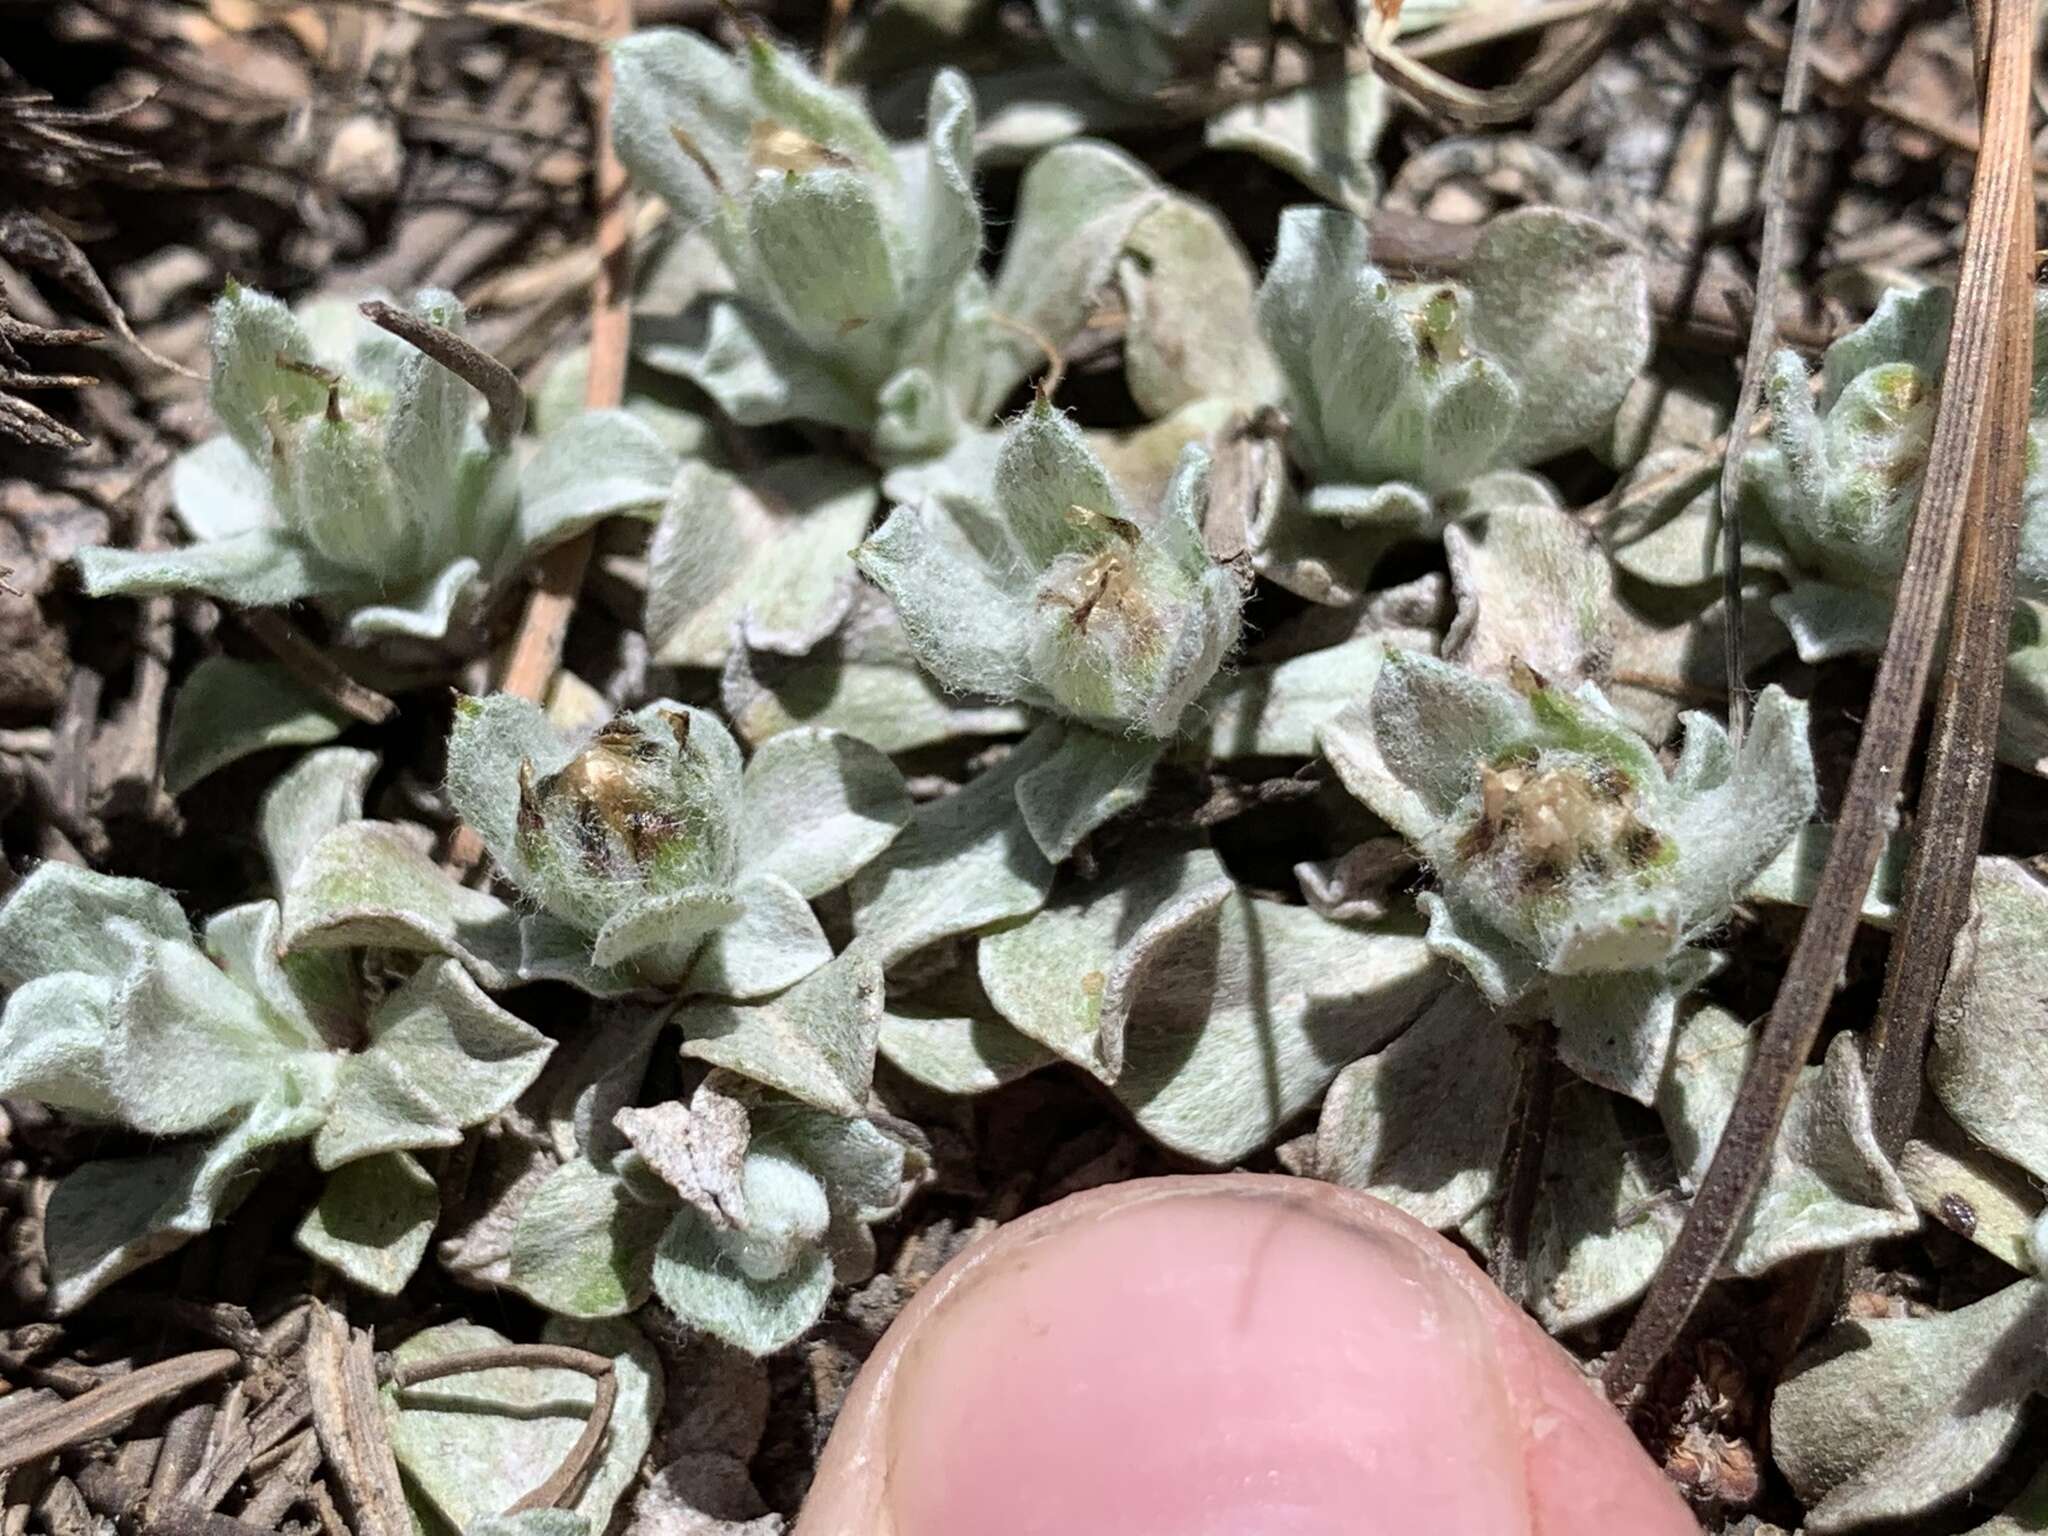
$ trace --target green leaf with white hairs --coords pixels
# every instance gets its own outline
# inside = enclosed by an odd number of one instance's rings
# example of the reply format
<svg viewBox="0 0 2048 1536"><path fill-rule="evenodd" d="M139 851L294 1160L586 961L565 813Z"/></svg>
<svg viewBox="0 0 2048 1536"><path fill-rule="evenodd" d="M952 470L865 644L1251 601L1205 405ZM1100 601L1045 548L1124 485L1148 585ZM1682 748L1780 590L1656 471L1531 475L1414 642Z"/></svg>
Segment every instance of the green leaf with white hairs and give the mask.
<svg viewBox="0 0 2048 1536"><path fill-rule="evenodd" d="M1103 824L1144 801L1154 769L1165 750L1162 743L1144 736L1116 736L1078 726L1068 728L1051 757L1019 777L1015 798L1025 824L1046 859L1056 864L1068 858L1086 837Z"/></svg>
<svg viewBox="0 0 2048 1536"><path fill-rule="evenodd" d="M380 1153L455 1146L463 1131L508 1107L536 1078L554 1046L550 1039L492 1002L457 961L434 957L372 1010L367 1021L367 1046L343 1058L329 1118L313 1142L313 1158L325 1170Z"/></svg>
<svg viewBox="0 0 2048 1536"><path fill-rule="evenodd" d="M328 950L376 947L408 953L453 955L493 988L512 985L520 974L521 940L518 914L492 894L463 887L429 857L405 828L393 823L353 820L330 829L300 855L284 894L284 944L294 950Z"/></svg>
<svg viewBox="0 0 2048 1536"><path fill-rule="evenodd" d="M647 633L657 659L670 665L717 666L724 664L740 624L748 645L796 657L809 652L835 630L848 613L859 578L848 555L867 530L876 501L872 478L848 463L815 457L776 460L752 476L736 477L699 463L685 463L668 496L648 551Z"/></svg>
<svg viewBox="0 0 2048 1536"><path fill-rule="evenodd" d="M1132 226L1117 265L1117 281L1127 316L1124 348L1125 368L1132 395L1146 415L1157 418L1198 399L1221 398L1257 405L1277 396L1279 380L1252 313L1256 281L1249 262L1231 229L1213 210L1184 197L1174 197L1151 208Z"/></svg>
<svg viewBox="0 0 2048 1536"><path fill-rule="evenodd" d="M1169 195L1144 166L1107 144L1085 142L1056 146L1034 160L1021 183L1015 220L991 294L990 307L1022 329L992 333L977 415L991 415L1017 384L1046 361L1037 336L1056 347L1083 328L1098 291L1113 277L1117 261L1137 220Z"/></svg>
<svg viewBox="0 0 2048 1536"><path fill-rule="evenodd" d="M1315 1131L1312 1171L1316 1177L1375 1195L1438 1231L1458 1227L1494 1197L1515 1083L1516 1040L1495 1009L1470 986L1446 987L1411 1026L1381 1050L1346 1067L1329 1086Z"/></svg>
<svg viewBox="0 0 2048 1536"><path fill-rule="evenodd" d="M1223 1166L1269 1142L1291 1116L1314 1102L1344 1065L1390 1040L1426 1007L1444 979L1420 938L1392 924L1369 929L1333 924L1307 909L1258 900L1236 889L1206 849L1162 858L1156 849L1149 861L1132 858L1122 874L1050 908L1019 927L983 939L979 974L991 1002L1014 1028L1100 1077L1153 1137L1177 1152Z"/></svg>
<svg viewBox="0 0 2048 1536"><path fill-rule="evenodd" d="M1878 1147L1864 1073L1855 1039L1844 1033L1830 1043L1823 1066L1804 1069L1771 1154L1765 1181L1740 1229L1727 1268L1746 1278L1801 1255L1830 1252L1911 1233L1920 1220L1900 1175ZM1719 1141L1752 1050L1751 1030L1721 1008L1701 1007L1692 1014L1676 1036L1670 1072L1656 1102L1676 1157L1682 1189L1696 1188Z"/></svg>
<svg viewBox="0 0 2048 1536"><path fill-rule="evenodd" d="M274 663L255 663L216 655L202 660L187 676L174 697L164 745L164 782L166 791L176 796L224 766L258 751L281 746L313 746L332 740L345 728L348 718Z"/></svg>
<svg viewBox="0 0 2048 1536"><path fill-rule="evenodd" d="M607 517L626 513L648 515L667 498L682 462L654 428L624 410L593 410L578 414L544 437L519 476L519 536L524 547L541 548L571 536Z"/></svg>
<svg viewBox="0 0 2048 1536"><path fill-rule="evenodd" d="M741 778L740 865L751 875L773 876L789 882L803 896L811 899L839 886L891 844L909 822L913 810L900 773L882 753L855 736L839 731L797 728L759 745Z"/></svg>
<svg viewBox="0 0 2048 1536"><path fill-rule="evenodd" d="M811 725L843 730L886 752L901 752L961 737L1017 735L1029 727L1029 714L1023 707L969 696L949 696L917 662L887 597L863 583L855 591L848 615L836 631L805 657L791 658L753 648L743 636L729 653L721 682L722 705L742 739L756 746L783 732Z"/></svg>
<svg viewBox="0 0 2048 1536"><path fill-rule="evenodd" d="M651 1293L654 1249L671 1219L672 1206L631 1184L624 1176L580 1158L565 1163L546 1177L525 1201L512 1230L507 1285L543 1307L566 1316L586 1318L622 1316L640 1306Z"/></svg>
<svg viewBox="0 0 2048 1536"><path fill-rule="evenodd" d="M753 1004L702 1001L682 1008L674 1019L683 1036L683 1053L839 1115L863 1113L873 1066L883 993L881 965L869 946L858 944L784 993Z"/></svg>
<svg viewBox="0 0 2048 1536"><path fill-rule="evenodd" d="M654 1292L667 1310L685 1323L735 1347L757 1355L771 1354L796 1340L821 1317L833 1283L833 1264L821 1247L810 1246L782 1273L768 1278L751 1277L737 1266L722 1234L699 1213L686 1208L676 1213L656 1253L653 1269Z"/></svg>
<svg viewBox="0 0 2048 1536"><path fill-rule="evenodd" d="M1016 800L1020 778L1047 760L1058 744L1058 729L1045 725L1009 751L1002 761L944 797L916 808L905 831L852 883L855 932L885 966L944 937L979 931L1038 910L1052 886L1053 870L1024 825Z"/></svg>
<svg viewBox="0 0 2048 1536"><path fill-rule="evenodd" d="M0 906L0 984L14 989L33 978L77 971L112 982L127 969L137 939L190 940L190 925L172 894L146 881L109 876L53 860L40 864Z"/></svg>
<svg viewBox="0 0 2048 1536"><path fill-rule="evenodd" d="M2020 1437L2028 1399L2048 1386L2048 1283L2031 1276L1959 1309L1927 1316L1861 1319L1840 1323L1794 1362L1774 1395L1770 1416L1773 1457L1806 1507L1806 1528L1820 1536L1878 1522L1911 1520L1947 1505L1983 1481Z"/></svg>
<svg viewBox="0 0 2048 1536"><path fill-rule="evenodd" d="M2036 1179L2048 1179L2048 1132L2040 1108L2048 1087L2048 886L2031 870L2013 859L1987 857L1976 860L1971 919L1959 933L1936 1019L1926 1076L1936 1099L1973 1142L2020 1166Z"/></svg>
<svg viewBox="0 0 2048 1536"><path fill-rule="evenodd" d="M1612 1315L1642 1295L1675 1237L1682 1213L1664 1197L1666 1173L1654 1143L1647 1145L1620 1121L1616 1100L1588 1083L1567 1081L1558 1090L1544 1163L1542 1193L1532 1223L1528 1260L1530 1309L1551 1332L1567 1332ZM1488 1204L1465 1221L1460 1232L1483 1253L1490 1253L1496 1237L1498 1205Z"/></svg>
<svg viewBox="0 0 2048 1536"><path fill-rule="evenodd" d="M379 763L375 753L347 748L333 748L307 753L271 783L258 805L259 840L280 898L290 888L307 852L334 828L363 818L366 791Z"/></svg>
<svg viewBox="0 0 2048 1536"><path fill-rule="evenodd" d="M396 1296L415 1273L440 1213L440 1193L434 1180L416 1160L400 1151L354 1160L329 1174L319 1199L296 1229L295 1240L300 1249L365 1289L382 1296Z"/></svg>

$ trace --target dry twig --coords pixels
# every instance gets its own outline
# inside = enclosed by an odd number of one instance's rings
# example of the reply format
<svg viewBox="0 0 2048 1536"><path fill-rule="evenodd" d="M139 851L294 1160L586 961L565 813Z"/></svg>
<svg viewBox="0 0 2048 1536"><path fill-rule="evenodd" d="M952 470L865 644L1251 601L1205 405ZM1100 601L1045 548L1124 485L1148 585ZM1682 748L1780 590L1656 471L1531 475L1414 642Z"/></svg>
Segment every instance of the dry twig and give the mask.
<svg viewBox="0 0 2048 1536"><path fill-rule="evenodd" d="M1715 1276L1759 1187L1800 1071L1808 1061L1860 917L1861 903L1891 825L1905 764L1939 644L1978 461L1987 443L2009 428L1994 416L1990 378L2005 346L2000 333L2011 328L2016 248L2031 251L2031 227L2020 219L2015 182L2029 179L2028 82L2032 7L2023 0L1992 0L1983 143L1972 186L1943 388L1889 636L1824 870L1811 907L1717 1147L1680 1232L1604 1376L1607 1392L1617 1402L1629 1399L1682 1333L1699 1299ZM2014 494L2008 484L1989 489L2002 502ZM2007 390L1997 415L2008 413L2016 397Z"/></svg>
<svg viewBox="0 0 2048 1536"><path fill-rule="evenodd" d="M1957 934L1966 918L1995 761L2022 514L2018 492L2026 475L2034 335L2030 303L2035 235L2033 196L2026 178L2007 172L2004 189L2013 202L2003 294L2005 309L1988 375L1984 444L1968 484L1950 635L1899 914L1872 1039L1871 1098L1877 1142L1889 1157L1901 1153L1920 1104L1926 1045Z"/></svg>
<svg viewBox="0 0 2048 1536"><path fill-rule="evenodd" d="M55 1406L36 1411L10 1426L6 1444L0 1446L0 1473L32 1463L76 1443L103 1436L143 1408L177 1396L236 1367L241 1359L232 1349L195 1352L144 1367Z"/></svg>
<svg viewBox="0 0 2048 1536"><path fill-rule="evenodd" d="M312 690L337 710L355 720L378 725L391 717L397 705L387 696L355 680L277 611L257 608L239 611L244 625L295 679Z"/></svg>
<svg viewBox="0 0 2048 1536"><path fill-rule="evenodd" d="M315 1303L303 1354L315 1429L328 1466L352 1512L357 1536L411 1536L411 1519L379 1403L369 1335L351 1329L345 1318Z"/></svg>
<svg viewBox="0 0 2048 1536"><path fill-rule="evenodd" d="M595 1395L586 1426L554 1472L504 1511L508 1515L561 1506L571 1499L592 1464L606 1436L617 1395L617 1378L613 1361L605 1356L563 1345L511 1345L468 1351L413 1365L393 1367L393 1383L401 1389L452 1376L498 1369L570 1369L593 1379Z"/></svg>
<svg viewBox="0 0 2048 1536"><path fill-rule="evenodd" d="M1744 360L1740 394L1727 436L1730 443L1746 444L1761 402L1766 372L1776 344L1777 294L1787 253L1790 173L1805 113L1812 39L1820 7L1815 0L1798 0L1782 94L1760 192L1765 213L1759 252L1753 319ZM1747 450L1725 454L1716 492L1721 528L1729 736L1739 746L1745 730L1747 709L1743 662L1742 541L1739 492Z"/></svg>
<svg viewBox="0 0 2048 1536"><path fill-rule="evenodd" d="M1515 81L1483 91L1452 80L1414 58L1397 43L1400 1L1375 0L1365 21L1361 36L1376 72L1423 107L1464 126L1503 126L1523 119L1553 99L1597 60L1630 7L1630 0L1612 0L1586 19L1577 31Z"/></svg>

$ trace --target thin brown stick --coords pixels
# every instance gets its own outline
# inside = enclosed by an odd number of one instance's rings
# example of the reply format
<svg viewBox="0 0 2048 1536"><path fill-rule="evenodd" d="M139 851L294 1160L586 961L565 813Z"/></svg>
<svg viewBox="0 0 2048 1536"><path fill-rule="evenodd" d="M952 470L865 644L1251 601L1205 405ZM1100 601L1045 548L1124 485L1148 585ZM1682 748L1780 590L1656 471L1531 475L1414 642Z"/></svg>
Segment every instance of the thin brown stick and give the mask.
<svg viewBox="0 0 2048 1536"><path fill-rule="evenodd" d="M1499 1177L1499 1217L1488 1271L1497 1286L1519 1304L1527 1306L1531 1231L1549 1144L1556 1085L1556 1026L1547 1019L1534 1026L1520 1043L1518 1076Z"/></svg>
<svg viewBox="0 0 2048 1536"><path fill-rule="evenodd" d="M2028 176L2028 80L2032 6L2025 0L1993 0L1983 143L1972 184L1943 389L1888 639L1828 856L1809 912L1709 1167L1678 1236L1603 1377L1607 1392L1617 1403L1630 1399L1678 1338L1717 1272L1761 1183L1793 1089L1812 1051L1860 916L1861 904L1891 824L1906 758L1926 692L1954 576L1974 467L1986 440L1991 394L1986 387L2009 315L2014 243L2028 241L2013 183Z"/></svg>
<svg viewBox="0 0 2048 1536"><path fill-rule="evenodd" d="M0 1445L0 1473L32 1463L78 1442L103 1436L142 1408L177 1396L234 1368L241 1362L238 1354L230 1349L195 1352L144 1367L53 1407L35 1412L11 1427L6 1445Z"/></svg>
<svg viewBox="0 0 2048 1536"><path fill-rule="evenodd" d="M1926 1047L1957 935L1968 914L1976 860L1994 772L2021 523L2020 489L2025 478L2034 338L2030 309L2034 203L2025 181L2011 177L2015 228L2004 294L2007 307L1993 360L1984 448L1970 482L1946 667L1941 681L1899 917L1887 959L1885 986L1872 1035L1871 1109L1878 1145L1892 1158L1902 1152L1920 1105Z"/></svg>
<svg viewBox="0 0 2048 1536"><path fill-rule="evenodd" d="M1505 126L1529 116L1577 79L1601 55L1630 5L1630 0L1614 0L1590 17L1554 51L1516 79L1499 87L1481 91L1452 80L1405 53L1395 39L1401 5L1372 4L1362 31L1362 40L1376 71L1394 87L1424 107L1465 126Z"/></svg>
<svg viewBox="0 0 2048 1536"><path fill-rule="evenodd" d="M396 705L389 697L355 680L274 609L240 609L241 621L291 675L341 713L368 724L381 724L395 713Z"/></svg>
<svg viewBox="0 0 2048 1536"><path fill-rule="evenodd" d="M592 166L598 221L596 240L600 261L591 295L591 338L584 404L590 409L615 408L622 401L629 354L633 208L630 189L611 142L612 72L608 57L600 51L593 85ZM595 537L594 528L570 539L543 557L498 685L499 691L538 702L543 699L558 668ZM606 37L624 37L632 28L632 0L592 0L599 27ZM459 874L474 868L483 853L481 840L471 827L462 826L451 841L446 863Z"/></svg>
<svg viewBox="0 0 2048 1536"><path fill-rule="evenodd" d="M1731 443L1746 443L1761 402L1765 377L1776 343L1777 294L1787 253L1791 199L1788 193L1791 169L1803 125L1812 39L1820 7L1814 0L1798 0L1778 112L1760 193L1765 213L1760 243L1753 318L1746 350L1737 405L1727 435ZM1739 493L1747 452L1725 454L1717 489L1722 551L1726 685L1730 738L1739 747L1745 730L1747 713L1743 645L1743 553Z"/></svg>
<svg viewBox="0 0 2048 1536"><path fill-rule="evenodd" d="M424 318L381 301L371 300L360 303L359 311L374 324L410 344L476 389L489 406L486 434L493 447L503 451L523 428L526 414L525 393L516 374L497 359L466 340Z"/></svg>
<svg viewBox="0 0 2048 1536"><path fill-rule="evenodd" d="M1426 62L1552 26L1582 19L1606 8L1612 0L1544 0L1540 3L1512 9L1482 9L1479 14L1439 26L1410 41L1403 41L1403 51L1411 59Z"/></svg>
<svg viewBox="0 0 2048 1536"><path fill-rule="evenodd" d="M604 1442L617 1396L617 1375L611 1358L566 1346L513 1345L468 1351L415 1365L394 1367L391 1378L398 1387L405 1388L452 1376L505 1368L574 1370L592 1378L595 1390L592 1407L581 1434L552 1474L505 1510L507 1515L560 1506L572 1497Z"/></svg>

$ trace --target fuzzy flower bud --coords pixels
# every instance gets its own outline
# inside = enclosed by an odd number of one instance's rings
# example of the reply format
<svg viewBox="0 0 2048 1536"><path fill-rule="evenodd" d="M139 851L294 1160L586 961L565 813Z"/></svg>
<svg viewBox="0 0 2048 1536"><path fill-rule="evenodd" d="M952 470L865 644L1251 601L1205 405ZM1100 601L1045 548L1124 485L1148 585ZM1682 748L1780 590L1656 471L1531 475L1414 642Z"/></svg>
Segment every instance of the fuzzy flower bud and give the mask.
<svg viewBox="0 0 2048 1536"><path fill-rule="evenodd" d="M1704 957L1685 947L1723 922L1734 902L1809 817L1817 800L1803 705L1774 688L1764 691L1739 754L1711 717L1688 715L1684 751L1671 773L1589 684L1568 692L1517 666L1511 685L1487 681L1433 658L1389 650L1370 700L1349 707L1320 732L1321 745L1350 791L1405 836L1434 870L1440 889L1423 897L1432 946L1464 968L1492 1002L1508 1004L1540 987L1561 1031L1560 1051L1582 1074L1648 1101L1662 1068L1676 996L1704 975Z"/></svg>
<svg viewBox="0 0 2048 1536"><path fill-rule="evenodd" d="M861 569L890 595L921 664L950 690L1020 700L1113 733L1169 738L1237 641L1242 595L1236 579L1211 559L1202 541L1201 521L1207 500L1207 458L1198 448L1184 455L1156 519L1139 522L1072 421L1041 402L1010 426L997 457L991 518L966 528L935 504L899 507L856 554Z"/></svg>

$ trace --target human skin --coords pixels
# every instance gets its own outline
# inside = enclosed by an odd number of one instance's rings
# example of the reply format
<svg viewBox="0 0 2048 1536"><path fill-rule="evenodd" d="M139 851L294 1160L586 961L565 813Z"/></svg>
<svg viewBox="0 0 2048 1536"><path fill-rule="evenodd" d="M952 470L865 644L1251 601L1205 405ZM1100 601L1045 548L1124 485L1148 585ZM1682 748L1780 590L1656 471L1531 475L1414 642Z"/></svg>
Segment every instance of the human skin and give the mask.
<svg viewBox="0 0 2048 1536"><path fill-rule="evenodd" d="M1575 1363L1450 1243L1382 1202L1326 1183L1239 1173L1154 1179L1096 1189L1031 1214L967 1249L927 1284L886 1333L846 1399L795 1536L1654 1536L1698 1536L1696 1522Z"/></svg>

